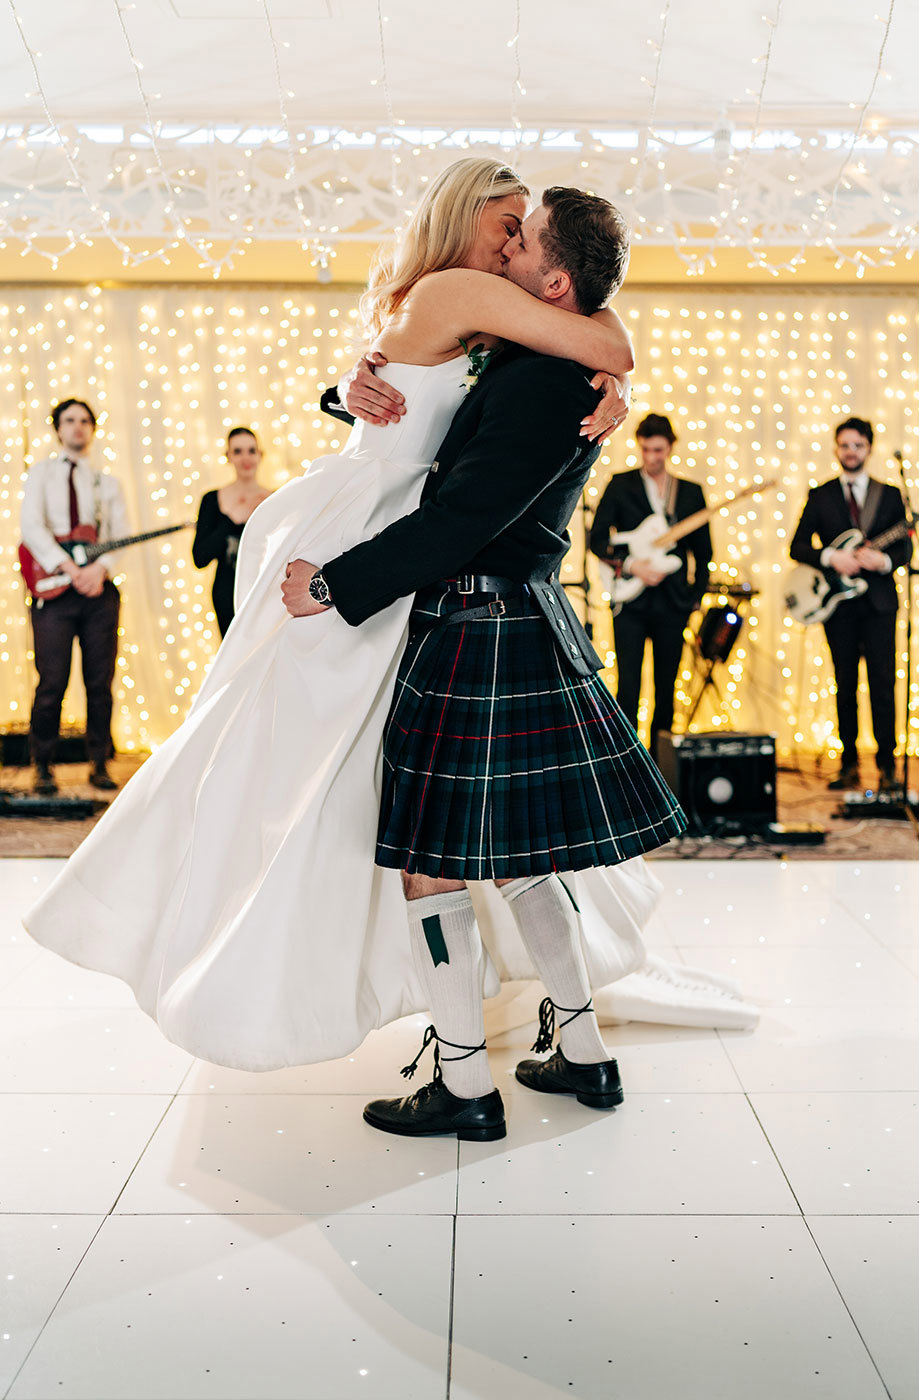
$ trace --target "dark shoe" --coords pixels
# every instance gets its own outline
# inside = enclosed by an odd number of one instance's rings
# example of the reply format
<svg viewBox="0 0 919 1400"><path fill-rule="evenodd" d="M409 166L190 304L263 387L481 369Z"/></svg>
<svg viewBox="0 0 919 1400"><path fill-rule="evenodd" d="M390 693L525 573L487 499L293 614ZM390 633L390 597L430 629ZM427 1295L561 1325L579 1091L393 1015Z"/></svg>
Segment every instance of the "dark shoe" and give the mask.
<svg viewBox="0 0 919 1400"><path fill-rule="evenodd" d="M435 1080L413 1093L402 1098L376 1100L364 1107L363 1118L371 1127L390 1133L408 1136L425 1136L455 1134L458 1140L487 1142L505 1138L507 1130L503 1102L497 1089L487 1095L471 1099L455 1097L440 1081Z"/></svg>
<svg viewBox="0 0 919 1400"><path fill-rule="evenodd" d="M835 778L828 783L828 791L840 791L856 789L860 786L858 765L853 764L844 764Z"/></svg>
<svg viewBox="0 0 919 1400"><path fill-rule="evenodd" d="M898 780L894 768L886 768L879 769L878 792L885 793L897 792L902 791L902 783Z"/></svg>
<svg viewBox="0 0 919 1400"><path fill-rule="evenodd" d="M56 794L59 790L53 772L48 764L39 763L35 764L35 776L33 786L34 792L38 795L50 796Z"/></svg>
<svg viewBox="0 0 919 1400"><path fill-rule="evenodd" d="M497 1089L486 1095L470 1099L454 1096L442 1082L440 1038L432 1024L426 1029L421 1048L414 1061L401 1070L403 1077L411 1079L427 1046L434 1042L434 1080L412 1094L402 1098L375 1100L365 1107L363 1117L368 1124L382 1131L405 1136L424 1136L454 1134L460 1141L493 1141L506 1137L506 1123L503 1102ZM443 1040L443 1044L468 1053L443 1059L461 1060L486 1051L485 1043L472 1047Z"/></svg>
<svg viewBox="0 0 919 1400"><path fill-rule="evenodd" d="M583 1065L569 1062L560 1048L546 1061L524 1060L516 1067L516 1079L527 1087L542 1093L575 1095L580 1103L596 1109L611 1109L622 1103L624 1096L620 1081L617 1062L613 1059L599 1063Z"/></svg>
<svg viewBox="0 0 919 1400"><path fill-rule="evenodd" d="M109 774L104 763L96 764L92 770L89 777L89 781L91 785L100 790L109 791L113 791L117 789L117 784Z"/></svg>

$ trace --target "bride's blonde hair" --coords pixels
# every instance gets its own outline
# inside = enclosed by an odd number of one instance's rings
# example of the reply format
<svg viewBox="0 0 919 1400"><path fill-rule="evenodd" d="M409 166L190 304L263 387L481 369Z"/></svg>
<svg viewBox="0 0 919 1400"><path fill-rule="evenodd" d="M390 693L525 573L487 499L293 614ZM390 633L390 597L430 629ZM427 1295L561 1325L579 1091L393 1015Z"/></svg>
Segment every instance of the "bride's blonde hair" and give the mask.
<svg viewBox="0 0 919 1400"><path fill-rule="evenodd" d="M360 307L365 329L374 338L399 307L415 283L426 273L463 266L473 247L482 211L490 200L518 195L528 198L529 190L509 167L491 159L468 157L455 162L442 172L428 189L393 248L378 250L372 262L368 289L361 298Z"/></svg>

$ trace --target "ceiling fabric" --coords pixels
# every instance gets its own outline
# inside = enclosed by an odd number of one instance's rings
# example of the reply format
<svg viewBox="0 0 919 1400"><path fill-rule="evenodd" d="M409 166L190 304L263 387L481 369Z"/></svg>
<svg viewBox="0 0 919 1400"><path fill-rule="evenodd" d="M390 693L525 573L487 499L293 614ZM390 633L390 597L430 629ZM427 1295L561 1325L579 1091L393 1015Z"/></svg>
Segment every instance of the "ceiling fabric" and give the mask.
<svg viewBox="0 0 919 1400"><path fill-rule="evenodd" d="M825 247L858 270L914 248L919 217L919 115L913 63L919 48L919 8L898 0L761 0L719 11L697 0L661 0L658 7L613 5L607 0L468 0L459 8L408 0L88 0L78 7L55 0L13 0L0 11L0 240L39 252L54 265L87 241L113 241L127 264L167 261L182 243L194 248L203 274L216 275L250 240L299 239L322 275L342 242L388 237L434 173L466 150L492 152L514 164L531 186L577 182L615 200L633 220L637 242L674 244L691 273L712 265L720 248L742 246L766 273L797 268L806 248Z"/></svg>

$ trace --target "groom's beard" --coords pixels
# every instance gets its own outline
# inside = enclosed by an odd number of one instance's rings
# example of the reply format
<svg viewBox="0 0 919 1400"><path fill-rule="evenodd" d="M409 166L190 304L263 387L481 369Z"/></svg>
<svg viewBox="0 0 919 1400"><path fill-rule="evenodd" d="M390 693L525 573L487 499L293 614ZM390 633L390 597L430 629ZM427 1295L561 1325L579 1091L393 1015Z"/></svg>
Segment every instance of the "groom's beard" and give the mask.
<svg viewBox="0 0 919 1400"><path fill-rule="evenodd" d="M502 274L509 280L538 299L544 300L541 294L542 287L545 274L541 272L522 273L516 273L514 261L509 259Z"/></svg>

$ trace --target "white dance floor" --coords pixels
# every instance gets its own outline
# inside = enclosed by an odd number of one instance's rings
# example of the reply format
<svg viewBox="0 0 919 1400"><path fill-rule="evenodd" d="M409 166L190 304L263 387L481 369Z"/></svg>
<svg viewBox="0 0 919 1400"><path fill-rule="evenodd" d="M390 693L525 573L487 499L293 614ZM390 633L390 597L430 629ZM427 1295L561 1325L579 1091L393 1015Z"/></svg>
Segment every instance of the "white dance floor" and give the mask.
<svg viewBox="0 0 919 1400"><path fill-rule="evenodd" d="M754 1034L677 1030L630 1024L607 1033L620 1062L627 1102L608 1115L516 1087L512 1068L533 1037L522 1029L494 1043L494 1060L509 1111L508 1140L488 1146L378 1135L360 1120L365 1098L406 1090L398 1073L420 1044L420 1017L376 1035L348 1061L257 1077L210 1067L167 1044L120 983L73 968L29 942L18 917L61 863L0 861L0 1389L11 1400L446 1400L883 1400L913 1400L919 1393L916 1305L919 1289L919 863L659 862L666 892L648 941L667 956L735 976L765 1013Z"/></svg>

